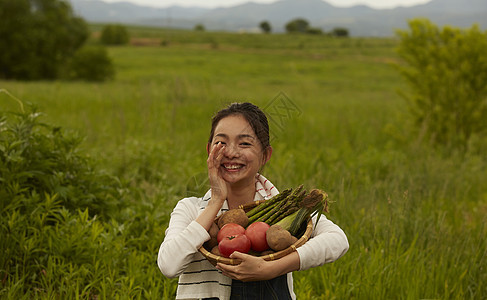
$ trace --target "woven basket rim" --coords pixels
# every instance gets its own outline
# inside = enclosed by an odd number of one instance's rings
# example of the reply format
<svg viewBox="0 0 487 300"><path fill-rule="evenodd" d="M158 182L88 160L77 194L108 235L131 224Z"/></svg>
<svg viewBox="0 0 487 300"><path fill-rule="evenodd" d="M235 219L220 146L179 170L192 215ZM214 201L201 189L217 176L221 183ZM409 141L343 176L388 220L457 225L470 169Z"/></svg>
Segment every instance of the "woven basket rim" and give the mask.
<svg viewBox="0 0 487 300"><path fill-rule="evenodd" d="M268 261L276 260L285 256L295 251L299 247L306 243L309 239L312 231L312 227L313 227L311 218L310 218L307 225L306 229L304 233L297 241L287 248L283 250L273 253L262 256L258 256ZM228 258L216 255L207 250L203 244L198 250L208 261L214 265L221 263L229 265L237 265L242 261L239 259ZM265 202L267 200L259 200L245 205L241 205L238 207L247 211ZM219 219L217 217L216 221Z"/></svg>

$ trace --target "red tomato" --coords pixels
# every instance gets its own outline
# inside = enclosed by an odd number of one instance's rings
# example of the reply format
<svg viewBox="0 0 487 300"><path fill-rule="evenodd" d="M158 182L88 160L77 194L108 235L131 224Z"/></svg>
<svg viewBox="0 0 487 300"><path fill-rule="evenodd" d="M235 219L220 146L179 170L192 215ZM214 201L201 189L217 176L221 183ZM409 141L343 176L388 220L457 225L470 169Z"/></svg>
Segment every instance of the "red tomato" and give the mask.
<svg viewBox="0 0 487 300"><path fill-rule="evenodd" d="M219 244L221 240L226 237L229 236L240 234L244 234L245 232L245 228L238 224L234 223L227 223L220 229L217 235L217 241Z"/></svg>
<svg viewBox="0 0 487 300"><path fill-rule="evenodd" d="M267 243L266 236L266 232L269 228L271 226L264 222L256 222L251 224L246 228L245 234L249 239L251 242L251 247L254 251L258 251L259 252L267 250L269 247Z"/></svg>
<svg viewBox="0 0 487 300"><path fill-rule="evenodd" d="M251 247L251 243L250 241L245 234L238 234L236 235L228 236L226 237L219 243L218 248L222 256L226 257L230 257L230 256L234 251L238 251L244 253L248 253Z"/></svg>

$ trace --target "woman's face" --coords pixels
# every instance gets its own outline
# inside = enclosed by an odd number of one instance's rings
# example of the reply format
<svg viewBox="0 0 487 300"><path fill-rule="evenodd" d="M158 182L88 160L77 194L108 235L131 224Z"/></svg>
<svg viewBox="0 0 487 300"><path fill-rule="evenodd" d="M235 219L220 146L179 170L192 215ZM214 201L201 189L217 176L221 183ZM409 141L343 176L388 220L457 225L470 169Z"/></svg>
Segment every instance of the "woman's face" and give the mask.
<svg viewBox="0 0 487 300"><path fill-rule="evenodd" d="M231 184L239 183L248 184L254 184L256 174L259 170L267 161L270 157L270 150L265 157L260 142L251 126L243 116L239 115L231 115L220 120L215 129L212 141L208 146L208 151L218 143L223 143L225 147L220 165L220 173L225 181Z"/></svg>

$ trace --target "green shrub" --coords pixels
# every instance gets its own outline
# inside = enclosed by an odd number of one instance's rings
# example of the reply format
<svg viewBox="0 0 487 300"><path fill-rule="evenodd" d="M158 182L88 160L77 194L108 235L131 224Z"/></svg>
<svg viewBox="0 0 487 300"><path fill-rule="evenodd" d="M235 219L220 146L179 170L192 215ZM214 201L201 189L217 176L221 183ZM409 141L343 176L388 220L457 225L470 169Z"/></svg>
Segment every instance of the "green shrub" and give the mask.
<svg viewBox="0 0 487 300"><path fill-rule="evenodd" d="M398 53L405 62L398 67L411 89L409 94L403 94L407 100L419 129L435 142L443 144L449 144L466 145L472 136L483 134L487 131L487 32L481 32L476 25L464 30L448 27L441 29L425 19L416 19L409 22L409 31L400 29L397 33L400 39Z"/></svg>
<svg viewBox="0 0 487 300"><path fill-rule="evenodd" d="M111 25L107 25L102 29L101 36L101 42L106 45L120 45L127 44L129 41L130 37L128 31L125 26L121 25L109 24Z"/></svg>
<svg viewBox="0 0 487 300"><path fill-rule="evenodd" d="M131 191L122 184L119 179L96 170L94 162L79 150L81 139L73 133L62 132L61 128L48 125L39 121L41 114L34 110L14 114L0 111L0 211L2 216L0 223L0 299L153 299L174 298L176 285L173 280L162 280L162 275L156 265L154 256L162 239L162 233L167 223L167 208L140 201L136 207L129 207L125 200Z"/></svg>
<svg viewBox="0 0 487 300"><path fill-rule="evenodd" d="M108 55L106 48L97 46L85 46L77 51L72 60L70 65L70 69L68 72L70 78L75 79L80 79L88 81L103 81L113 79L115 75L115 70L112 61Z"/></svg>
<svg viewBox="0 0 487 300"><path fill-rule="evenodd" d="M3 112L0 116L0 196L2 200L1 207L4 208L9 206L19 199L39 198L41 200L54 194L63 207L71 211L88 209L91 215L97 215L104 218L114 215L123 205L124 194L122 186L118 179L95 169L95 162L80 152L79 148L82 138L73 133L65 133L61 128L45 124L39 121L41 114L33 110L29 113L7 114Z"/></svg>

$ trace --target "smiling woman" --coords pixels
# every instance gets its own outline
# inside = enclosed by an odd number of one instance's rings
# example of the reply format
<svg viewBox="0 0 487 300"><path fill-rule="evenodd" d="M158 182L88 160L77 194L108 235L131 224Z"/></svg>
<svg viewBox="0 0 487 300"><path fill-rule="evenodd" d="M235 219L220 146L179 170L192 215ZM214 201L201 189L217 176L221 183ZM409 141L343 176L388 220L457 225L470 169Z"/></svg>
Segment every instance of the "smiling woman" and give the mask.
<svg viewBox="0 0 487 300"><path fill-rule="evenodd" d="M250 103L235 103L215 114L213 119L210 135L206 148L208 155L207 161L208 173L211 189L201 198L195 197L183 198L174 208L164 240L160 247L158 257L158 265L163 274L168 277L179 277L177 299L295 299L292 272L318 266L339 259L348 249L348 239L339 227L322 215L318 221L315 215L314 220L316 225L309 241L290 254L272 261L267 261L262 258L235 251L229 257L241 260L241 264L233 266L219 263L215 267L201 255L198 250L210 237L209 232L217 216L230 209L259 200L268 200L279 193L276 187L259 172L268 161L273 153L269 141L269 128L266 116L259 108Z"/></svg>

